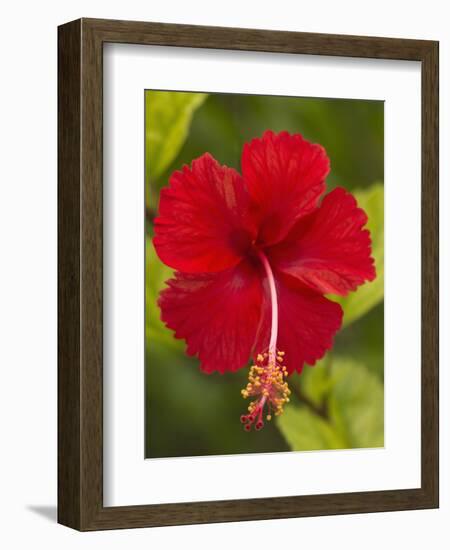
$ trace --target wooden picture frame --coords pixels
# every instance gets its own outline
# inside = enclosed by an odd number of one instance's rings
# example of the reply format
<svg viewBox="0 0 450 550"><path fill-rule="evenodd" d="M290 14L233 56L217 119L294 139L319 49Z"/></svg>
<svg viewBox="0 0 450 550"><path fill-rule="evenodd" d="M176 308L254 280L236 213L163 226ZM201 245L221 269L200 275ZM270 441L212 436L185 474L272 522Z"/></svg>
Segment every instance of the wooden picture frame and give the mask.
<svg viewBox="0 0 450 550"><path fill-rule="evenodd" d="M333 35L91 19L81 19L59 26L58 33L58 307L58 522L81 531L106 529L173 525L433 508L438 507L438 43L432 41ZM102 263L102 47L105 42L125 43L234 50L419 61L422 69L422 250L421 487L416 489L203 502L107 507L103 506L103 473L102 330L103 324Z"/></svg>

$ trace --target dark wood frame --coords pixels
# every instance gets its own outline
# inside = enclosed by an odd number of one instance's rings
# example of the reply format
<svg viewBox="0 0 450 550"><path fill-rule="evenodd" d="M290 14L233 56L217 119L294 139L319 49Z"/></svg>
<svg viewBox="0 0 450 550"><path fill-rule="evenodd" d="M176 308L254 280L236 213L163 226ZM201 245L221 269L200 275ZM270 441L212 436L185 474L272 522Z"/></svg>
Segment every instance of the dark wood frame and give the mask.
<svg viewBox="0 0 450 550"><path fill-rule="evenodd" d="M90 19L82 19L59 26L58 34L58 303L58 522L82 531L91 530L187 524L432 508L438 507L438 42L418 40L347 36ZM422 400L421 452L422 484L417 489L221 501L118 507L103 507L102 314L103 307L102 286L102 78L103 45L110 42L352 57L420 61L422 66Z"/></svg>

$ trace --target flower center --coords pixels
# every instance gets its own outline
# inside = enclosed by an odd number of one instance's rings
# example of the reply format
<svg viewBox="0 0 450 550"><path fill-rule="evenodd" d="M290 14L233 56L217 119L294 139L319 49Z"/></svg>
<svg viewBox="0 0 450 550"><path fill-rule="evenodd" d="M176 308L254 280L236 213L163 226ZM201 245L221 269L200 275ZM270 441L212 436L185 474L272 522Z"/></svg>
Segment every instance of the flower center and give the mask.
<svg viewBox="0 0 450 550"><path fill-rule="evenodd" d="M289 402L290 391L285 380L288 373L286 368L283 364L284 352L276 349L278 330L278 302L274 276L268 260L263 251L258 251L258 256L265 270L269 285L271 309L271 331L268 351L258 354L256 364L251 366L249 374L249 381L246 387L241 391L243 398L254 397L248 408L248 414L240 417L246 431L250 431L253 424L256 430L260 430L264 425L263 416L266 407L267 409L266 420L271 421L272 413L276 416L282 414L284 403Z"/></svg>

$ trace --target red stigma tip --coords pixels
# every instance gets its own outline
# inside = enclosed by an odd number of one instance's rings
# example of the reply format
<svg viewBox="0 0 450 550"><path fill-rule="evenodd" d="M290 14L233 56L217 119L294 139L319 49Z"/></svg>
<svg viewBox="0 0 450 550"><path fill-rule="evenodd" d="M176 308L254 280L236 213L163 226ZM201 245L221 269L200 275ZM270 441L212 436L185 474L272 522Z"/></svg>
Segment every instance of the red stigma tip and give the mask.
<svg viewBox="0 0 450 550"><path fill-rule="evenodd" d="M249 423L244 426L245 431L249 432L251 429L251 424Z"/></svg>
<svg viewBox="0 0 450 550"><path fill-rule="evenodd" d="M262 429L264 425L263 420L262 422L261 420L257 422L255 426L255 429L258 431Z"/></svg>
<svg viewBox="0 0 450 550"><path fill-rule="evenodd" d="M241 415L240 420L240 422L244 424L248 420L248 416L246 415Z"/></svg>

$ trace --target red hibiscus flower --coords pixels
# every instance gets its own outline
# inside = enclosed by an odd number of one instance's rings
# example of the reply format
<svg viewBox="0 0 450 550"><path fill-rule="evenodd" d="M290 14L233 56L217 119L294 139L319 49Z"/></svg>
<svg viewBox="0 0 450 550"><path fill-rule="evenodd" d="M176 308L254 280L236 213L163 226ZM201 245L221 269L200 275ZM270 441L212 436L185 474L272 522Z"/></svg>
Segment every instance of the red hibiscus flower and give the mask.
<svg viewBox="0 0 450 550"><path fill-rule="evenodd" d="M158 298L162 319L178 338L186 340L188 354L199 357L202 369L205 373L232 371L245 367L253 355L255 364L251 366L248 385L242 392L244 397L253 398L247 415L240 417L246 429L263 427L264 410L267 418L281 413L290 393L285 378L294 372L301 372L304 364L314 365L332 346L334 336L341 326L343 313L340 305L326 298L325 294L345 295L365 282L376 278L369 231L363 228L367 221L366 213L358 207L353 196L341 187L322 197L326 188L325 179L329 172L329 160L322 146L308 142L301 135L266 131L262 137L244 145L241 162L242 176L236 170L220 165L208 152L172 175L169 186L161 191L158 216L155 222L154 246L161 260L177 271Z"/></svg>

